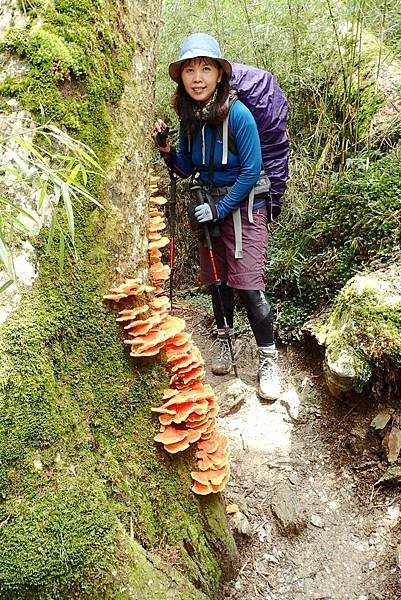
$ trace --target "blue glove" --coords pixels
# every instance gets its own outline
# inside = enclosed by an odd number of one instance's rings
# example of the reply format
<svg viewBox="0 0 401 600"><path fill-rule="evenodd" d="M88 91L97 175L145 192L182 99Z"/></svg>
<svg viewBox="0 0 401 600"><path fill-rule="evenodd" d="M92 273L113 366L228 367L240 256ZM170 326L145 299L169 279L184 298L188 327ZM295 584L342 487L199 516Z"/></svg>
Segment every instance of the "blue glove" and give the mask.
<svg viewBox="0 0 401 600"><path fill-rule="evenodd" d="M218 217L217 209L215 205L211 205L207 203L203 203L203 204L196 206L194 211L195 217L199 223L205 223L216 220Z"/></svg>

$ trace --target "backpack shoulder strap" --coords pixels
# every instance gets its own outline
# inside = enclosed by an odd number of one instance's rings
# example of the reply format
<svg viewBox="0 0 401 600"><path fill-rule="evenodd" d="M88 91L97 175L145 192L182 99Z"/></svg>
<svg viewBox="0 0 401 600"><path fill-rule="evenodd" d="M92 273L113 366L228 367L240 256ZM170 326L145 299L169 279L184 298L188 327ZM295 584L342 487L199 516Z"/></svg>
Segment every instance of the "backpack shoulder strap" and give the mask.
<svg viewBox="0 0 401 600"><path fill-rule="evenodd" d="M217 130L220 138L221 138L223 143L223 147L222 164L227 164L228 158L228 149L232 154L237 154L237 148L234 140L232 134L229 129L229 115L232 107L237 99L237 96L235 92L230 91L228 99L229 107L228 113L223 123L222 123L217 126Z"/></svg>

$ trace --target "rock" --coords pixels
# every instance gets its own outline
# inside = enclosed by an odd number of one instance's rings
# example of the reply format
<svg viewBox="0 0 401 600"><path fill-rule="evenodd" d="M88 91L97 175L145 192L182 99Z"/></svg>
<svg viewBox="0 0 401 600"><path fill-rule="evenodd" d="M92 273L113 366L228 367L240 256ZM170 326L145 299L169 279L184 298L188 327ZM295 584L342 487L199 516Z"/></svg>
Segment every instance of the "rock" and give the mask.
<svg viewBox="0 0 401 600"><path fill-rule="evenodd" d="M324 522L320 515L316 514L312 514L310 520L311 524L318 528L324 528Z"/></svg>
<svg viewBox="0 0 401 600"><path fill-rule="evenodd" d="M350 346L344 346L340 348L328 346L326 349L325 359L323 364L324 374L328 389L333 396L339 398L346 392L352 390L361 391L361 374L366 370L370 373L370 368L360 352Z"/></svg>
<svg viewBox="0 0 401 600"><path fill-rule="evenodd" d="M299 400L301 405L307 404L313 406L319 404L320 400L314 387L313 381L309 377L305 376L301 383L301 391L299 395Z"/></svg>
<svg viewBox="0 0 401 600"><path fill-rule="evenodd" d="M398 368L399 357L401 350L401 335L399 321L399 313L401 305L401 269L398 261L383 269L361 275L356 275L349 280L337 296L332 306L320 315L309 320L302 329L315 337L319 344L325 347L324 372L328 388L335 397L341 397L345 392L354 391L360 393L374 388L377 394L378 385L391 386L391 378L387 375Z"/></svg>
<svg viewBox="0 0 401 600"><path fill-rule="evenodd" d="M248 519L243 513L239 511L240 512L236 512L231 520L231 524L234 530L238 531L240 534L251 537L252 533L251 526Z"/></svg>
<svg viewBox="0 0 401 600"><path fill-rule="evenodd" d="M224 417L240 409L240 408L250 394L254 393L254 390L248 386L241 380L237 378L223 383L214 388L217 401L220 407L219 416Z"/></svg>
<svg viewBox="0 0 401 600"><path fill-rule="evenodd" d="M271 509L279 524L283 532L287 534L296 534L301 532L306 527L309 520L304 509L294 491L286 483L282 483L275 489L275 494L271 501Z"/></svg>
<svg viewBox="0 0 401 600"><path fill-rule="evenodd" d="M288 476L288 478L289 482L293 485L297 485L299 482L299 478L298 474L294 472L290 472Z"/></svg>
<svg viewBox="0 0 401 600"><path fill-rule="evenodd" d="M275 555L271 554L264 554L262 557L263 560L269 562L276 564L280 563L279 562L278 558Z"/></svg>

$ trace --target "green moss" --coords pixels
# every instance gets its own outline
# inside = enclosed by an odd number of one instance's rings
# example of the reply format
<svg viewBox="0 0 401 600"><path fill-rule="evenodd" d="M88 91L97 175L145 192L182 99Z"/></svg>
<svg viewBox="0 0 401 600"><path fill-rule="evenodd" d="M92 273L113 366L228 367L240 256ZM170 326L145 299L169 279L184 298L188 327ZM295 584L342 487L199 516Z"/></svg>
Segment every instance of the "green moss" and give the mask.
<svg viewBox="0 0 401 600"><path fill-rule="evenodd" d="M81 598L104 598L99 591L114 589L112 571L116 571L125 583L138 576L125 539L132 531L145 547L170 547L180 554L182 567L188 576L210 595L214 594L222 569L216 550L221 554L235 552L234 543L225 548L225 514L214 499L207 510L192 499L189 471L193 456L170 459L152 440L159 426L149 409L158 403L169 376L162 364L129 360L112 312L102 299L106 279L104 248L97 243L106 235L93 223L88 227L78 227L77 244L81 260L79 269L72 263L61 277L57 269L56 256L43 259L39 284L3 328L0 337L1 365L0 382L0 481L1 489L0 514L2 522L0 553L0 596L6 598L62 598L74 592Z"/></svg>
<svg viewBox="0 0 401 600"><path fill-rule="evenodd" d="M275 231L271 244L271 263L267 276L267 287L271 290L279 311L278 326L283 335L296 333L306 318L329 303L352 276L374 262L384 265L392 261L401 250L401 149L398 148L363 171L354 168L332 181L330 188L315 197L309 208L295 218L281 220L281 227Z"/></svg>
<svg viewBox="0 0 401 600"><path fill-rule="evenodd" d="M379 286L375 285L376 278L360 276L349 281L341 292L335 302L330 320L332 324L338 323L345 313L346 332L355 347L360 349L367 359L374 364L391 363L396 366L401 366L401 303L391 301L391 295L386 300L386 294L380 291ZM330 325L332 329L340 330L341 328ZM340 335L344 336L344 326ZM363 289L357 289L363 284Z"/></svg>
<svg viewBox="0 0 401 600"><path fill-rule="evenodd" d="M135 41L125 30L112 32L114 13L108 15L102 3L91 0L82 1L60 0L52 6L48 5L42 16L45 22L39 27L11 29L0 46L0 50L14 54L26 61L30 67L28 73L16 82L9 78L0 86L0 95L17 97L23 106L37 116L44 110L46 118L66 127L99 154L101 160L106 160L111 156L109 106L118 102L123 92L125 79L136 47Z"/></svg>

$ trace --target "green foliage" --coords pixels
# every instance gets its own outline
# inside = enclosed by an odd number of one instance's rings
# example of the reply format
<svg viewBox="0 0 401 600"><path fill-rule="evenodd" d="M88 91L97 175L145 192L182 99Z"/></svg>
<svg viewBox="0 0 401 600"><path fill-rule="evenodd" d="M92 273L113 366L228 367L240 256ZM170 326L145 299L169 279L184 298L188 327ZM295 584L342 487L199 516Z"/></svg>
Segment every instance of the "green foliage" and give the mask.
<svg viewBox="0 0 401 600"><path fill-rule="evenodd" d="M342 177L332 181L331 188L316 197L309 209L290 219L284 219L275 231L271 246L271 263L267 276L267 287L273 293L279 308L279 327L296 330L309 314L331 300L351 276L362 269L370 267L375 263L386 264L399 254L401 249L401 155L398 149L378 161L365 171L351 170Z"/></svg>
<svg viewBox="0 0 401 600"><path fill-rule="evenodd" d="M0 137L0 150L7 153L11 160L4 168L4 172L13 175L17 180L37 190L36 212L39 216L45 211L50 211L50 222L47 249L51 249L55 232L59 233L59 264L63 266L66 243L75 254L75 220L76 204L81 205L83 199L100 207L99 203L87 190L88 177L101 177L102 171L96 156L89 147L73 139L54 125L42 125L35 128L35 142L28 141L32 130L22 131L17 135L3 133ZM28 235L37 227L37 220L34 215L18 206L6 197L0 197L0 262L11 278L14 274L12 252L9 244L19 242L23 236Z"/></svg>
<svg viewBox="0 0 401 600"><path fill-rule="evenodd" d="M401 306L399 302L386 302L385 295L381 294L380 286L376 285L374 277L364 279L358 277L350 280L337 297L330 318L330 323L340 322L343 314L347 314L346 322L342 328L333 329L333 335L344 336L345 331L348 336L352 336L353 347L359 348L371 363L379 365L388 364L399 367L401 366Z"/></svg>

